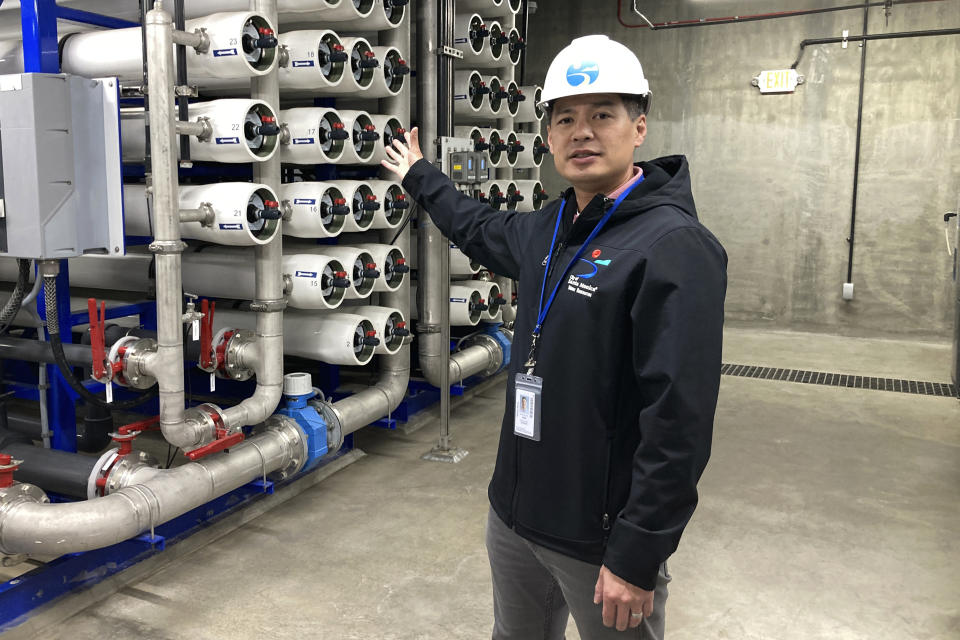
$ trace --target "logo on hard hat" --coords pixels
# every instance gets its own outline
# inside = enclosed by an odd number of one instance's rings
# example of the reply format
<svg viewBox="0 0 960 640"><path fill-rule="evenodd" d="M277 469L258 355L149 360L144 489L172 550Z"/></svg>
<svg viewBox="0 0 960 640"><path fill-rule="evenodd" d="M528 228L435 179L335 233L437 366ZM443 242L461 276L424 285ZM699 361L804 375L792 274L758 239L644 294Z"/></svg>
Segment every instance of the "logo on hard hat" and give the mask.
<svg viewBox="0 0 960 640"><path fill-rule="evenodd" d="M596 62L586 61L578 64L573 64L568 67L566 74L567 81L570 85L575 87L584 83L591 84L596 81L599 75L599 67Z"/></svg>

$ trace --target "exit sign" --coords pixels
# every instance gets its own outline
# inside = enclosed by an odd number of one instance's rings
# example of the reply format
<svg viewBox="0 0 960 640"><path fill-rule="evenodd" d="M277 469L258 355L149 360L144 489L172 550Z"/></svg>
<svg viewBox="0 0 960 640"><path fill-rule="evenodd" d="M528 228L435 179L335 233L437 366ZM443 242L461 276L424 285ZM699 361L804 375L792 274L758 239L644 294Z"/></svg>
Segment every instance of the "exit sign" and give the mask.
<svg viewBox="0 0 960 640"><path fill-rule="evenodd" d="M798 85L804 83L804 77L799 75L796 69L785 69L783 70L771 70L763 71L756 77L752 81L753 86L758 87L761 93L793 93Z"/></svg>

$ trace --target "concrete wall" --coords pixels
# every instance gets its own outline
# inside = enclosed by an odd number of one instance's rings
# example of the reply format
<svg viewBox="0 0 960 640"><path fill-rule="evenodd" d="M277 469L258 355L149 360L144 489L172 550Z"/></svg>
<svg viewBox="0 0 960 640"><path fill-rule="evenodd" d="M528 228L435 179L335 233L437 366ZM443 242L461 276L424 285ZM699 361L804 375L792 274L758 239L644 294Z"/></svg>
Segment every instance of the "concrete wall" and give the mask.
<svg viewBox="0 0 960 640"><path fill-rule="evenodd" d="M758 22L667 30L629 29L618 24L615 2L541 2L530 23L526 83L541 81L554 54L575 36L603 32L633 48L644 65L654 96L647 141L637 155L641 159L682 152L690 159L695 197L703 222L720 238L730 254L727 319L784 328L810 329L846 334L911 334L948 337L953 323L953 291L941 215L960 206L960 35L879 41L868 43L860 177L853 276L855 300L842 301L841 288L846 278L861 48L855 43L844 49L838 44L808 48L799 67L807 82L791 95L762 95L749 82L760 70L790 68L802 39L862 33L863 11L856 10ZM652 22L852 4L836 0L710 2L681 0L639 3ZM887 24L881 8L870 9L869 32L877 33L960 27L960 1L895 6ZM542 171L546 188L553 194L566 186L550 165ZM629 0L623 0L625 22L641 23L629 13Z"/></svg>

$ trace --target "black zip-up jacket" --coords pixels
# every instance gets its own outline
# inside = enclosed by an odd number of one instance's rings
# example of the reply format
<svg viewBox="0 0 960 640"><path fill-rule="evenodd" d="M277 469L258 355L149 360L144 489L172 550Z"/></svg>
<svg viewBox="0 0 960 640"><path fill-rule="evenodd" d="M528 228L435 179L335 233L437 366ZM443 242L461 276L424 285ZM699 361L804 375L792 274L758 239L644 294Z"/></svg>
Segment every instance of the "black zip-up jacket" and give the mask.
<svg viewBox="0 0 960 640"><path fill-rule="evenodd" d="M402 185L427 210L441 231L470 256L498 274L519 280L518 304L505 413L494 474L487 493L494 511L522 537L558 552L608 568L627 582L652 591L660 564L673 553L698 501L696 486L709 457L720 375L723 311L726 283L726 253L715 237L697 221L686 159L678 155L640 163L645 179L626 198L571 271L562 271L613 201L598 194L573 222L577 202L571 188L563 195L567 202L546 292L562 277L564 281L540 333L535 374L543 378L541 442L515 436L513 378L527 360L560 199L533 213L498 212L462 194L427 160L415 162Z"/></svg>

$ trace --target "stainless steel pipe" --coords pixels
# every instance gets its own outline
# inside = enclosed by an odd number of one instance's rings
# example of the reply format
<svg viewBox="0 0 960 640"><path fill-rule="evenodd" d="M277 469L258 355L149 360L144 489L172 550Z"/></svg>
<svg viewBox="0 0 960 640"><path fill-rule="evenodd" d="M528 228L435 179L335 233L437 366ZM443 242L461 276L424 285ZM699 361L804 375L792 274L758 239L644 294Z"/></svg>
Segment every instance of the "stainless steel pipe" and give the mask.
<svg viewBox="0 0 960 640"><path fill-rule="evenodd" d="M126 540L208 502L214 498L272 472L288 469L299 469L306 459L305 437L290 419L280 418L267 430L231 448L229 452L215 454L198 462L166 470L135 463L111 473L109 481L120 486L105 497L79 502L46 504L18 501L0 512L0 553L56 556L104 547Z"/></svg>

